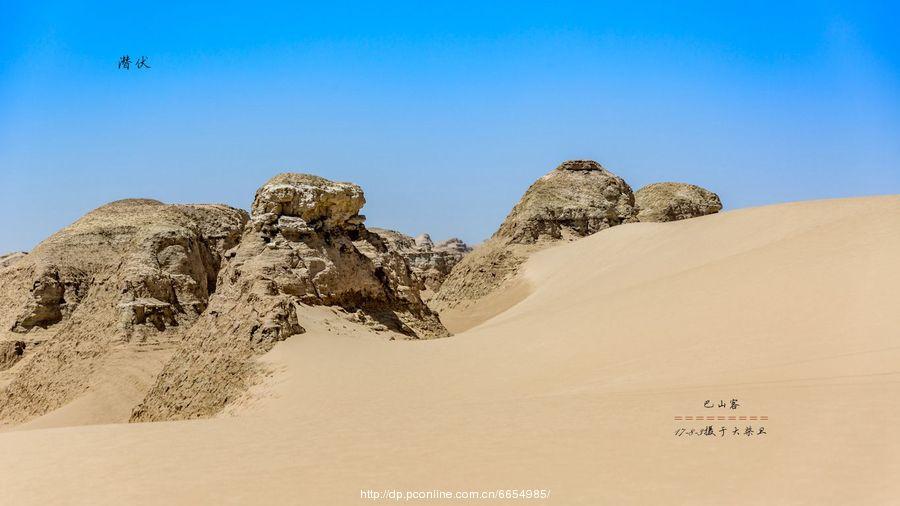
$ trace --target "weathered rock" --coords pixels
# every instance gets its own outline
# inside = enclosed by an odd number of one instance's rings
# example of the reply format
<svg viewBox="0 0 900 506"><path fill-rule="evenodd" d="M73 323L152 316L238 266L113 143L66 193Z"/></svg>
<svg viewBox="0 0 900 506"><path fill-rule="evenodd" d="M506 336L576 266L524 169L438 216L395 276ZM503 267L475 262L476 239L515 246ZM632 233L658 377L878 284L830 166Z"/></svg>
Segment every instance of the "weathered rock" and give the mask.
<svg viewBox="0 0 900 506"><path fill-rule="evenodd" d="M608 171L599 164L588 160L575 160L564 163L532 184L521 199L514 207L493 237L512 243L524 244L582 237L612 226L635 220L634 197L631 189L623 179Z"/></svg>
<svg viewBox="0 0 900 506"><path fill-rule="evenodd" d="M7 340L5 341L0 341L0 372L8 369L17 363L23 356L27 345L24 341L18 340Z"/></svg>
<svg viewBox="0 0 900 506"><path fill-rule="evenodd" d="M434 245L433 249L443 251L459 253L463 255L473 250L465 242L458 238L452 238L442 241Z"/></svg>
<svg viewBox="0 0 900 506"><path fill-rule="evenodd" d="M0 269L11 265L24 257L28 254L25 252L14 252L11 253L0 255Z"/></svg>
<svg viewBox="0 0 900 506"><path fill-rule="evenodd" d="M722 209L722 204L718 195L704 188L691 184L685 183L663 182L648 185L635 192L636 205L639 209L638 220L644 222L664 222L682 220L716 213Z"/></svg>
<svg viewBox="0 0 900 506"><path fill-rule="evenodd" d="M429 234L424 233L415 237L414 241L417 248L424 251L431 251L434 246L434 244Z"/></svg>
<svg viewBox="0 0 900 506"><path fill-rule="evenodd" d="M358 216L359 211L366 202L362 189L355 184L334 182L318 176L305 174L283 173L272 178L257 191L251 210L253 217L270 213L277 216L298 217L313 228L346 227L351 219Z"/></svg>
<svg viewBox="0 0 900 506"><path fill-rule="evenodd" d="M378 330L393 330L414 339L448 335L436 316L420 298L418 284L403 257L388 246L383 238L367 230L358 212L365 201L362 190L355 185L302 174L280 174L257 190L252 217L238 246L228 254L228 263L221 271L216 292L206 312L188 332L183 345L161 373L156 384L133 413L132 419L141 421L198 417L213 414L245 390L255 372L253 357L268 350L277 342L304 331L301 313L309 305L336 305L354 314L358 321Z"/></svg>
<svg viewBox="0 0 900 506"><path fill-rule="evenodd" d="M390 249L397 252L406 260L419 283L419 289L435 292L452 269L471 249L460 239L452 238L435 245L428 234L421 234L414 238L393 230L371 228L370 231L382 237Z"/></svg>
<svg viewBox="0 0 900 506"><path fill-rule="evenodd" d="M65 287L60 281L58 272L54 269L49 269L39 275L34 281L30 292L31 296L13 327L13 331L24 332L36 326L46 327L62 320L62 310L65 303L64 299Z"/></svg>
<svg viewBox="0 0 900 506"><path fill-rule="evenodd" d="M224 206L166 205L154 200L134 199L110 203L91 212L38 245L31 253L0 269L0 342L22 342L30 351L37 342L30 360L18 367L12 380L0 393L0 421L22 421L58 407L83 391L97 367L115 346L126 346L132 342L174 342L179 339L178 328L189 326L205 308L210 294L215 290L216 277L225 251L236 244L247 218L246 212Z"/></svg>
<svg viewBox="0 0 900 506"><path fill-rule="evenodd" d="M572 160L565 162L533 183L490 239L460 261L444 281L438 294L429 304L441 310L480 298L490 293L517 273L519 267L531 253L559 240L570 240L586 236L616 225L637 221L633 191L624 180L602 167L599 163L589 160Z"/></svg>

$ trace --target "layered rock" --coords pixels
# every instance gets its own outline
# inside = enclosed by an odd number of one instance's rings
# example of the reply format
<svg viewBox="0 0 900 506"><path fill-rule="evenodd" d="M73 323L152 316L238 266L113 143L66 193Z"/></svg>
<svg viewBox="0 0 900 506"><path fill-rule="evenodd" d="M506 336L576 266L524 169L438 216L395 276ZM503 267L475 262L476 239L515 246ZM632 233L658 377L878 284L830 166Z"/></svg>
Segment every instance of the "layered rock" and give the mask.
<svg viewBox="0 0 900 506"><path fill-rule="evenodd" d="M617 225L637 221L634 197L630 186L622 179L592 160L572 160L565 162L533 183L490 239L460 261L444 281L437 295L430 304L441 311L484 297L516 275L519 267L531 253L557 241L577 239Z"/></svg>
<svg viewBox="0 0 900 506"><path fill-rule="evenodd" d="M457 238L453 238L434 244L429 234L421 234L414 238L393 230L372 228L370 231L382 237L390 248L400 254L406 260L419 282L419 289L431 292L437 291L445 278L456 264L472 249L463 241Z"/></svg>
<svg viewBox="0 0 900 506"><path fill-rule="evenodd" d="M630 187L624 180L602 167L599 163L588 160L574 160L565 162L532 184L501 225L493 237L511 243L524 244L582 237L615 225L635 220L634 196Z"/></svg>
<svg viewBox="0 0 900 506"><path fill-rule="evenodd" d="M203 311L216 287L216 279L225 251L236 244L248 218L245 211L217 205L166 205L154 200L134 199L116 202L100 207L41 243L30 253L0 268L0 343L5 343L4 361L9 368L26 355L30 359L17 366L12 381L0 394L0 420L21 421L58 407L83 391L95 370L114 346L178 341L180 330L191 325Z"/></svg>
<svg viewBox="0 0 900 506"><path fill-rule="evenodd" d="M17 261L25 257L28 253L22 252L7 253L9 254L0 255L0 269L11 265Z"/></svg>
<svg viewBox="0 0 900 506"><path fill-rule="evenodd" d="M191 329L183 345L163 371L154 387L132 415L137 421L198 417L215 413L247 387L256 369L251 358L270 349L277 342L303 331L303 308L313 304L339 306L353 315L353 320L379 330L391 330L413 339L448 335L436 316L420 298L417 281L404 258L379 235L367 230L359 211L365 202L362 190L354 184L333 182L316 176L281 173L257 190L251 219L237 248L228 253L228 263L220 274L217 292L210 300L209 309Z"/></svg>
<svg viewBox="0 0 900 506"><path fill-rule="evenodd" d="M8 369L17 363L23 356L27 345L25 341L17 340L8 340L6 341L0 341L0 372Z"/></svg>
<svg viewBox="0 0 900 506"><path fill-rule="evenodd" d="M704 188L689 183L662 182L648 185L635 192L635 200L639 210L637 217L640 222L664 222L682 220L716 213L722 209L722 203L718 195Z"/></svg>

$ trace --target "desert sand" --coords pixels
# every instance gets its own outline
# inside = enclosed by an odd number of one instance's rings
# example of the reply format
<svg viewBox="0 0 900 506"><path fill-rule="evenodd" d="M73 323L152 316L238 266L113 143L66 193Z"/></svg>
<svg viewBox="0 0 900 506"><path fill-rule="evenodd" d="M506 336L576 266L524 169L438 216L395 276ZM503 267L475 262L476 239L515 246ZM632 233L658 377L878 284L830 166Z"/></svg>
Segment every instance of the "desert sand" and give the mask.
<svg viewBox="0 0 900 506"><path fill-rule="evenodd" d="M678 222L625 224L537 252L526 262L510 288L457 316L466 330L446 339L391 342L360 326L344 326L327 306L309 307L304 320L306 332L279 343L261 358L270 374L224 412L210 420L94 425L98 410L116 410L135 401L94 400L90 409L71 404L0 434L0 503L14 504L361 504L360 489L434 490L550 489L547 501L504 501L531 504L896 504L900 493L900 436L892 432L900 403L900 196L795 203L726 212ZM762 436L677 436L678 428L707 426L674 418L699 415L768 417L737 424L766 427ZM704 401L739 400L738 410L704 408ZM133 372L135 384L143 381L140 369L123 356L116 366Z"/></svg>

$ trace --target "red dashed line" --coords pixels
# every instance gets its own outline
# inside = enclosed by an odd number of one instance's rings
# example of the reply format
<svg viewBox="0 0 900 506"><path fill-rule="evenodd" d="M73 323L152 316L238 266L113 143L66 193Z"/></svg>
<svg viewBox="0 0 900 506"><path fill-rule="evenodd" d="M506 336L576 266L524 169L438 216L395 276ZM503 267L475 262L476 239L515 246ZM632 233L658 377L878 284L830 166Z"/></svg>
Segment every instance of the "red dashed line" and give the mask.
<svg viewBox="0 0 900 506"><path fill-rule="evenodd" d="M762 421L770 420L768 416L754 415L739 416L731 415L727 417L723 415L713 416L705 416L699 415L697 416L675 416L674 419L680 421L684 420L687 421L696 420L700 421L705 420L747 420L753 421L757 420Z"/></svg>

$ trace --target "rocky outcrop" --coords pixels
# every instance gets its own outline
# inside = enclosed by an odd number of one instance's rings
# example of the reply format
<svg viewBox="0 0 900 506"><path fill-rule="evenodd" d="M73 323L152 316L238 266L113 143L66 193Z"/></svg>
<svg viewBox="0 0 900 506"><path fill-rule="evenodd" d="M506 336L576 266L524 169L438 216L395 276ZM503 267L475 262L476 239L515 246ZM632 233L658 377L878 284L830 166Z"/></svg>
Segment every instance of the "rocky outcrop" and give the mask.
<svg viewBox="0 0 900 506"><path fill-rule="evenodd" d="M630 187L623 179L608 171L596 162L588 160L575 160L565 162L532 184L501 225L493 237L511 243L524 244L582 237L606 228L635 220L634 196Z"/></svg>
<svg viewBox="0 0 900 506"><path fill-rule="evenodd" d="M24 354L27 345L25 341L17 340L10 340L6 341L0 341L0 372L10 368L18 362Z"/></svg>
<svg viewBox="0 0 900 506"><path fill-rule="evenodd" d="M247 212L220 205L167 205L154 200L132 199L110 203L93 211L38 245L32 252L0 268L0 343L6 343L5 364L29 354L30 360L18 367L12 381L0 394L0 421L21 421L58 407L84 390L92 374L114 346L135 344L177 342L182 329L189 327L204 310L214 289L225 251L235 246L248 219Z"/></svg>
<svg viewBox="0 0 900 506"><path fill-rule="evenodd" d="M369 230L384 239L389 248L398 253L405 259L419 282L419 288L433 293L438 290L443 281L453 268L471 249L461 239L453 238L434 244L429 234L421 234L414 238L393 230L373 228Z"/></svg>
<svg viewBox="0 0 900 506"><path fill-rule="evenodd" d="M665 182L648 185L635 192L636 205L639 207L638 220L644 222L664 222L682 220L716 213L722 209L722 203L718 195L706 189L692 184L684 183Z"/></svg>
<svg viewBox="0 0 900 506"><path fill-rule="evenodd" d="M0 255L0 269L5 267L10 266L17 261L25 257L28 254L24 252L14 252L11 253Z"/></svg>
<svg viewBox="0 0 900 506"><path fill-rule="evenodd" d="M460 261L444 281L438 294L430 303L436 309L445 310L480 298L490 293L514 276L528 255L556 241L577 239L617 225L637 221L634 196L627 182L592 160L574 160L565 162L533 183L490 239Z"/></svg>
<svg viewBox="0 0 900 506"><path fill-rule="evenodd" d="M182 346L160 375L156 384L133 413L132 420L141 421L198 417L215 413L247 387L255 372L253 357L270 349L277 342L303 331L303 308L312 305L339 306L353 315L353 320L379 330L390 330L414 339L448 335L436 316L420 298L417 281L404 258L379 235L366 229L359 211L365 202L362 190L355 184L334 182L315 176L300 174L279 174L257 190L252 216L238 247L228 253L228 261L219 276L218 288L206 312L188 333Z"/></svg>

